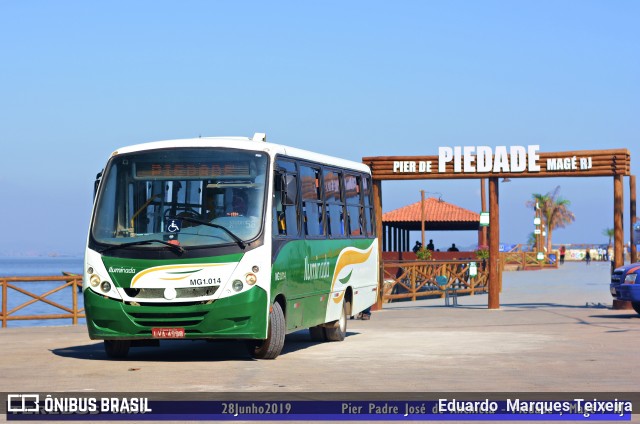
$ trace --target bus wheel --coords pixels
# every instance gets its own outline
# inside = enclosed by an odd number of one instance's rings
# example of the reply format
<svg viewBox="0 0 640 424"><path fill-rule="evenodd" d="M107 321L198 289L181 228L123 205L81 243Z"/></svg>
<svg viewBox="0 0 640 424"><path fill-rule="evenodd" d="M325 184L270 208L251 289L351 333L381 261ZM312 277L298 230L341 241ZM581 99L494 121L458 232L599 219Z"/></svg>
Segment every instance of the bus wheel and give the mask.
<svg viewBox="0 0 640 424"><path fill-rule="evenodd" d="M346 299L343 303L340 318L336 321L329 323L325 324L325 329L326 339L330 341L343 341L346 335L347 327L347 317L350 310L350 304Z"/></svg>
<svg viewBox="0 0 640 424"><path fill-rule="evenodd" d="M327 340L324 326L322 325L317 325L319 326L310 327L309 330L311 338L312 341L321 342L323 342Z"/></svg>
<svg viewBox="0 0 640 424"><path fill-rule="evenodd" d="M131 343L129 340L104 340L104 346L106 354L109 358L118 359L122 359L127 357L128 353Z"/></svg>
<svg viewBox="0 0 640 424"><path fill-rule="evenodd" d="M640 302L632 302L632 306L635 311L639 314L640 314Z"/></svg>
<svg viewBox="0 0 640 424"><path fill-rule="evenodd" d="M272 307L272 311L269 315L268 336L266 340L258 342L252 341L248 343L249 352L255 359L275 359L281 352L284 346L285 332L285 316L279 303L275 302Z"/></svg>

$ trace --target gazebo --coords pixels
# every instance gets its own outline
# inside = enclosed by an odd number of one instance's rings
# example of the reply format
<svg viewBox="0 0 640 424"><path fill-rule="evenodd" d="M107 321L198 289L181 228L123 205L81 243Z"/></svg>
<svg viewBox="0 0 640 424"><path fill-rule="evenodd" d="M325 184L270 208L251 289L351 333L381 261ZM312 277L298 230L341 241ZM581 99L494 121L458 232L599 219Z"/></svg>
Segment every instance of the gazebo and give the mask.
<svg viewBox="0 0 640 424"><path fill-rule="evenodd" d="M411 251L410 240L409 236L411 231L421 231L423 216L425 232L434 231L479 231L480 214L446 202L438 198L431 197L424 199L424 216L422 212L422 201L417 202L383 214L382 220L383 228L383 252L406 252Z"/></svg>

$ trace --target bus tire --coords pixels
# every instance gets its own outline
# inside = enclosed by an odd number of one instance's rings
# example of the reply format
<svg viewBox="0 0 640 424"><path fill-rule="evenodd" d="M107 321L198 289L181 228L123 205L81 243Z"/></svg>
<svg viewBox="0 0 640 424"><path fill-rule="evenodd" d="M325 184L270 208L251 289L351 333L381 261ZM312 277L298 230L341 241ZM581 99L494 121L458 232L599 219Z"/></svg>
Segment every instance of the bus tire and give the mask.
<svg viewBox="0 0 640 424"><path fill-rule="evenodd" d="M345 300L342 305L342 309L341 314L339 319L330 323L325 324L325 333L327 341L343 341L346 336L347 328L347 318L350 308L350 303Z"/></svg>
<svg viewBox="0 0 640 424"><path fill-rule="evenodd" d="M323 342L327 341L324 325L317 325L319 326L310 327L309 330L310 336L312 341L319 342Z"/></svg>
<svg viewBox="0 0 640 424"><path fill-rule="evenodd" d="M268 336L265 340L256 342L254 341L248 343L249 352L255 359L275 359L282 351L284 344L286 326L284 314L282 308L278 302L275 302L272 306L272 310L269 315Z"/></svg>
<svg viewBox="0 0 640 424"><path fill-rule="evenodd" d="M635 311L639 314L640 314L640 302L632 302L632 306Z"/></svg>
<svg viewBox="0 0 640 424"><path fill-rule="evenodd" d="M131 343L129 340L104 340L104 348L106 353L109 358L116 359L123 359L127 357L128 353Z"/></svg>

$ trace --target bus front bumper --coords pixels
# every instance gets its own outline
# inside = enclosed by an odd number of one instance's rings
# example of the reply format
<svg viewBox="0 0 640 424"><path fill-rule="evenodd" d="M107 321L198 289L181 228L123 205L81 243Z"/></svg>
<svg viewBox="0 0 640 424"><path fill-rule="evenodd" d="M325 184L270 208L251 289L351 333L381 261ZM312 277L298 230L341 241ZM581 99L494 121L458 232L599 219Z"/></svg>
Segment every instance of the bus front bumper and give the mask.
<svg viewBox="0 0 640 424"><path fill-rule="evenodd" d="M84 302L86 311L88 332L91 339L153 339L152 328L183 328L186 339L214 338L219 339L265 339L267 335L267 308L268 302L267 293L258 286L238 295L216 300L209 304L184 304L174 303L146 305L130 305L117 300L101 296L88 289L84 291Z"/></svg>

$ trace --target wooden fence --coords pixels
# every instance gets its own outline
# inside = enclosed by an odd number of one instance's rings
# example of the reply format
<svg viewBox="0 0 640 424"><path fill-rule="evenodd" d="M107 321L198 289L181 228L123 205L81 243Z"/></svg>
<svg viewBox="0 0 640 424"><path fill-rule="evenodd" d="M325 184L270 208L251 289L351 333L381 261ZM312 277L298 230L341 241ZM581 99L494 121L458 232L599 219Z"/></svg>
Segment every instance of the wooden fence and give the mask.
<svg viewBox="0 0 640 424"><path fill-rule="evenodd" d="M554 268L558 268L559 252L554 252L556 257L552 258L547 253L542 260L537 260L537 252L518 252L512 251L510 252L502 252L500 255L502 269L529 270Z"/></svg>
<svg viewBox="0 0 640 424"><path fill-rule="evenodd" d="M390 302L394 300L405 299L415 300L420 297L446 297L449 293L462 294L470 294L481 293L488 291L488 267L480 261L475 263L477 267L477 276L470 276L470 266L472 262L459 260L443 261L423 261L412 260L408 261L382 261L384 285L383 290L383 302Z"/></svg>
<svg viewBox="0 0 640 424"><path fill-rule="evenodd" d="M7 321L18 320L62 319L71 319L75 326L78 322L78 318L85 318L84 308L78 308L78 288L82 286L82 275L64 275L62 276L45 276L23 277L0 277L0 283L2 291L2 309L0 313L0 319L2 322L2 328L7 328ZM30 305L38 302L43 302L56 308L64 313L32 315L16 315L17 312ZM38 282L60 282L59 286L55 287L43 294L36 294L16 285L16 283L35 283ZM52 294L60 291L70 287L72 306L68 307L47 298ZM8 310L8 297L13 291L18 292L33 298Z"/></svg>

